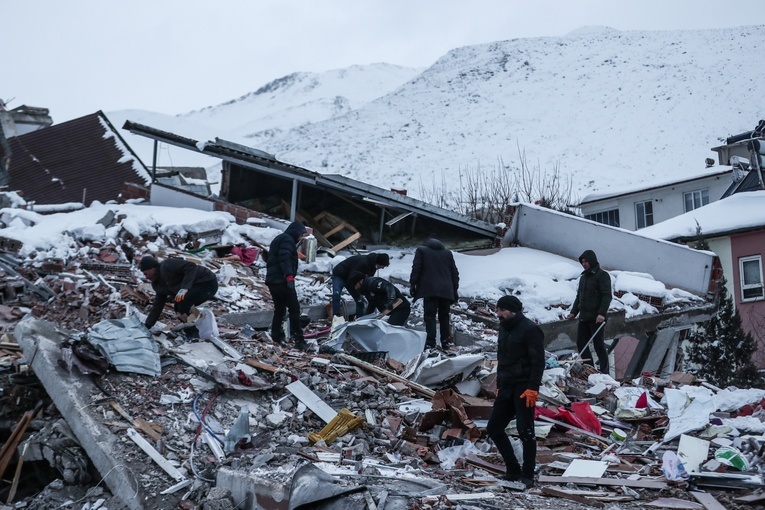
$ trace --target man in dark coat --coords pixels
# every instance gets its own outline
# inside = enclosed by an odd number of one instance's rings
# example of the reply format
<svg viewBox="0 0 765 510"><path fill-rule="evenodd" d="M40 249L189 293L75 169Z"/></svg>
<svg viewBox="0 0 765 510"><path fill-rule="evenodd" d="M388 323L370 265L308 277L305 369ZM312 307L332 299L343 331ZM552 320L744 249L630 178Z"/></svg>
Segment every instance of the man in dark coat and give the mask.
<svg viewBox="0 0 765 510"><path fill-rule="evenodd" d="M372 277L360 272L353 272L349 278L349 285L353 286L359 293L366 297L368 305L363 315L370 314L376 310L380 312L388 312L388 324L395 325L403 326L410 315L411 305L405 296L392 284L383 278L377 277ZM395 304L400 300L399 304Z"/></svg>
<svg viewBox="0 0 765 510"><path fill-rule="evenodd" d="M534 427L534 414L545 363L544 354L544 335L541 329L522 313L522 304L516 296L502 296L497 303L497 315L500 320L498 339L497 395L487 427L487 433L496 446L506 465L506 473L503 478L510 481L520 481L528 488L534 485L533 481L536 459L536 447ZM523 449L522 466L520 465L505 430L512 418L516 419L518 433Z"/></svg>
<svg viewBox="0 0 765 510"><path fill-rule="evenodd" d="M415 252L410 279L410 288L413 299L423 298L423 310L426 333L426 347L434 348L436 344L436 320L439 324L441 345L443 349L449 348L453 342L450 329L450 306L458 300L459 274L451 251L447 250L436 234L431 234Z"/></svg>
<svg viewBox="0 0 765 510"><path fill-rule="evenodd" d="M612 298L611 276L604 270L600 266L595 253L591 250L587 250L578 258L584 270L581 274L575 300L567 319L572 319L579 315L577 335L577 347L583 358L592 360L592 355L589 348L585 348L590 339L593 338L593 345L598 357L600 373L609 374L609 361L604 339L604 327L600 327L605 321Z"/></svg>
<svg viewBox="0 0 765 510"><path fill-rule="evenodd" d="M179 258L169 258L161 262L157 261L154 257L146 255L141 260L139 266L144 275L150 282L156 294L152 306L145 322L146 327L150 328L155 325L167 301L172 299L174 303L174 308L183 322L193 322L198 314L194 307L210 299L216 294L218 287L216 275L207 268ZM195 314L189 315L194 310Z"/></svg>
<svg viewBox="0 0 765 510"><path fill-rule="evenodd" d="M283 233L276 236L270 245L267 263L267 270L265 282L268 287L274 303L274 313L271 328L272 339L279 343L284 343L285 335L282 326L286 314L288 313L290 337L298 349L306 350L307 346L299 320L300 314L300 307L295 287L295 277L297 273L298 265L297 245L307 232L306 228L299 220L290 224Z"/></svg>
<svg viewBox="0 0 765 510"><path fill-rule="evenodd" d="M332 312L333 316L339 316L341 312L341 299L343 288L347 289L349 293L356 303L356 312L357 316L363 315L363 311L365 307L363 298L359 292L352 286L348 285L348 280L351 274L355 272L361 272L368 276L374 276L377 270L389 266L389 255L385 253L371 253L364 255L354 255L347 258L335 266L332 271Z"/></svg>

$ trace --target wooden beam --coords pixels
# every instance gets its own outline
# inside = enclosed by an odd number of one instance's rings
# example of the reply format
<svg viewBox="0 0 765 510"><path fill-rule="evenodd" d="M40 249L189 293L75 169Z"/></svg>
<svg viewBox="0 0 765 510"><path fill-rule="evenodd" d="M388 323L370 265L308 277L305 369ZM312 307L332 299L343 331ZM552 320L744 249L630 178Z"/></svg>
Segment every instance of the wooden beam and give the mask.
<svg viewBox="0 0 765 510"><path fill-rule="evenodd" d="M347 227L347 224L343 221L329 231L323 234L326 238L328 238L335 234L339 232L343 229Z"/></svg>
<svg viewBox="0 0 765 510"><path fill-rule="evenodd" d="M573 501L586 505L598 508L603 508L604 504L601 502L592 500L582 496L568 493L564 491L546 487L541 488L542 494L549 496L559 497L565 499Z"/></svg>
<svg viewBox="0 0 765 510"><path fill-rule="evenodd" d="M369 371L389 378L404 384L416 392L421 394L426 397L431 398L435 395L435 391L417 383L408 380L395 374L380 368L372 364L360 360L351 356L342 353L337 355L352 365L361 367Z"/></svg>
<svg viewBox="0 0 765 510"><path fill-rule="evenodd" d="M336 252L358 240L361 236L361 234L357 232L336 245L332 246L332 250Z"/></svg>
<svg viewBox="0 0 765 510"><path fill-rule="evenodd" d="M726 507L721 504L712 494L704 492L692 491L689 493L707 510L725 510Z"/></svg>
<svg viewBox="0 0 765 510"><path fill-rule="evenodd" d="M610 478L565 477L561 476L557 476L539 475L539 483L551 483L564 484L571 483L583 485L625 486L633 488L658 489L660 490L667 489L667 483L641 479L637 480Z"/></svg>

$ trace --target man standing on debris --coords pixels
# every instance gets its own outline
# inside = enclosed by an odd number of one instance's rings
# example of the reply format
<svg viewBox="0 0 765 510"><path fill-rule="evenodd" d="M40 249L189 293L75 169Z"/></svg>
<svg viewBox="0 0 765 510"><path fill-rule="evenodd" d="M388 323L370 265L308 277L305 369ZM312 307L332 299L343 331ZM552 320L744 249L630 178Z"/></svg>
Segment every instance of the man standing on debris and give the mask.
<svg viewBox="0 0 765 510"><path fill-rule="evenodd" d="M200 312L195 307L214 297L218 289L218 284L216 276L212 271L200 265L178 258L169 258L161 262L157 261L154 257L147 255L141 259L139 266L144 275L151 283L156 295L149 313L145 322L146 327L150 328L155 325L167 301L173 300L175 310L183 322L191 324L195 321Z"/></svg>
<svg viewBox="0 0 765 510"><path fill-rule="evenodd" d="M371 277L359 271L350 274L348 282L355 290L366 297L368 304L367 310L359 315L371 314L376 310L389 316L388 323L392 325L404 326L410 314L411 306L407 299L393 284L382 278L378 277Z"/></svg>
<svg viewBox="0 0 765 510"><path fill-rule="evenodd" d="M545 364L544 353L544 335L541 329L532 321L523 315L521 302L516 296L503 296L497 301L496 312L500 322L498 337L497 395L487 427L487 432L503 458L506 466L505 480L522 482L527 488L533 486L536 460L536 445L534 427L535 408ZM518 433L522 446L523 452L522 467L519 463L505 429L513 418L516 419Z"/></svg>
<svg viewBox="0 0 765 510"><path fill-rule="evenodd" d="M612 289L610 275L600 267L595 252L591 250L585 250L578 259L584 269L580 277L576 297L570 312L566 318L570 320L579 315L577 334L577 349L584 359L592 359L592 354L587 344L591 338L598 357L600 373L609 374L609 361L604 339L604 325L606 317L612 298Z"/></svg>
<svg viewBox="0 0 765 510"><path fill-rule="evenodd" d="M450 306L458 300L459 275L452 252L445 247L436 234L431 234L415 252L410 279L410 288L413 299L423 298L423 310L426 333L426 347L432 348L436 347L436 320L439 324L441 347L445 350L454 344L450 329Z"/></svg>
<svg viewBox="0 0 765 510"><path fill-rule="evenodd" d="M349 293L356 303L356 312L357 316L363 315L363 311L365 306L364 301L360 293L352 286L348 284L349 276L355 272L361 272L368 276L374 276L377 270L384 268L389 266L389 255L385 253L371 253L364 255L354 255L347 258L335 266L332 271L332 313L334 318L340 316L341 308L341 299L343 288L347 289Z"/></svg>
<svg viewBox="0 0 765 510"><path fill-rule="evenodd" d="M274 305L274 313L271 328L272 340L282 344L285 340L282 324L287 313L289 317L289 324L290 338L298 349L306 350L308 346L303 337L303 331L300 325L300 307L295 287L295 277L297 273L298 265L297 243L308 233L306 228L299 220L290 224L283 233L275 237L270 245L267 262L267 270L265 282L271 294Z"/></svg>

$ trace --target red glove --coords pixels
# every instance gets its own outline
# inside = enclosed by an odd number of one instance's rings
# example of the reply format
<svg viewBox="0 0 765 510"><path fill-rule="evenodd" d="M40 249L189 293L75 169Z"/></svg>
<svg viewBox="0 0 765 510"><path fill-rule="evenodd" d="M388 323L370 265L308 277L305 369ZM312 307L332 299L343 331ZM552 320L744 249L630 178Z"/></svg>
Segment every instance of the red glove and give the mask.
<svg viewBox="0 0 765 510"><path fill-rule="evenodd" d="M294 275L288 275L286 278L287 285L288 289L293 290L295 289Z"/></svg>
<svg viewBox="0 0 765 510"><path fill-rule="evenodd" d="M526 398L526 407L535 407L537 400L538 396L538 392L530 389L525 390L520 396L520 398Z"/></svg>
<svg viewBox="0 0 765 510"><path fill-rule="evenodd" d="M294 281L294 277L293 275L290 275L286 276L286 281Z"/></svg>

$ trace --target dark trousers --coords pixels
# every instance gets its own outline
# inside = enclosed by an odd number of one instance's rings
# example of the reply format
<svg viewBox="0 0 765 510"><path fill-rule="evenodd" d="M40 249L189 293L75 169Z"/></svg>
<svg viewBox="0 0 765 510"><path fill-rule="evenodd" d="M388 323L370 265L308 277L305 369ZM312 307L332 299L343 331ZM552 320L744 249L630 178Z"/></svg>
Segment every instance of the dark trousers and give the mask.
<svg viewBox="0 0 765 510"><path fill-rule="evenodd" d="M440 339L442 347L447 347L450 342L450 309L452 301L444 298L434 297L423 298L423 309L426 332L426 346L435 346L436 340L436 322L438 322L440 333Z"/></svg>
<svg viewBox="0 0 765 510"><path fill-rule="evenodd" d="M356 315L361 316L365 307L365 303L364 298L360 295L354 296L354 292L347 286L347 282L341 277L333 276L331 277L332 285L332 311L334 316L339 316L341 311L342 292L346 288L356 304ZM346 312L346 316L351 314Z"/></svg>
<svg viewBox="0 0 765 510"><path fill-rule="evenodd" d="M402 302L391 311L388 315L388 323L392 325L402 326L406 323L411 311L411 306L408 300L402 297ZM367 310L367 314L373 313L375 309L381 313L385 308L385 303L376 303Z"/></svg>
<svg viewBox="0 0 765 510"><path fill-rule="evenodd" d="M578 324L577 341L577 350L582 353L582 358L592 360L592 354L589 347L582 352L588 342L600 325L595 322L595 320L583 321L580 320ZM609 362L607 350L605 346L604 335L605 325L597 334L594 338L592 344L598 357L599 371L604 374L609 374Z"/></svg>
<svg viewBox="0 0 765 510"><path fill-rule="evenodd" d="M526 400L519 397L527 388L525 383L509 383L500 386L487 427L487 433L494 443L505 462L507 475L520 475L533 480L536 460L536 443L534 429L534 407L526 407ZM513 418L516 419L518 434L523 447L523 463L521 468L513 450L512 445L504 430Z"/></svg>
<svg viewBox="0 0 765 510"><path fill-rule="evenodd" d="M297 295L294 288L290 289L286 283L279 283L275 284L267 284L273 300L274 306L274 313L271 328L271 337L276 341L284 341L284 333L282 329L282 324L288 311L289 314L289 322L290 336L297 341L304 339L302 330L299 323L300 307Z"/></svg>
<svg viewBox="0 0 765 510"><path fill-rule="evenodd" d="M214 297L218 289L218 282L215 280L193 285L188 291L184 299L178 303L174 303L174 309L178 314L188 315L192 307L192 306L199 305Z"/></svg>

